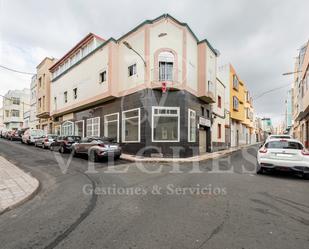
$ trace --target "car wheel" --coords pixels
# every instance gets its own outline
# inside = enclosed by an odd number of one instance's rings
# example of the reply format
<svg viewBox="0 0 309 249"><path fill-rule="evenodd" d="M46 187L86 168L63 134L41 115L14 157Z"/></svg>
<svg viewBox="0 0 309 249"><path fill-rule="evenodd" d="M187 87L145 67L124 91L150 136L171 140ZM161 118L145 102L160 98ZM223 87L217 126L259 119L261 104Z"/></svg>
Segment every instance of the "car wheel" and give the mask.
<svg viewBox="0 0 309 249"><path fill-rule="evenodd" d="M257 168L256 173L259 174L263 174L264 172L263 166L262 168L257 162Z"/></svg>
<svg viewBox="0 0 309 249"><path fill-rule="evenodd" d="M65 150L63 146L62 145L59 149L59 152L63 154L65 153Z"/></svg>
<svg viewBox="0 0 309 249"><path fill-rule="evenodd" d="M88 159L92 162L97 162L98 161L98 157L96 152L95 151L91 151L88 157Z"/></svg>

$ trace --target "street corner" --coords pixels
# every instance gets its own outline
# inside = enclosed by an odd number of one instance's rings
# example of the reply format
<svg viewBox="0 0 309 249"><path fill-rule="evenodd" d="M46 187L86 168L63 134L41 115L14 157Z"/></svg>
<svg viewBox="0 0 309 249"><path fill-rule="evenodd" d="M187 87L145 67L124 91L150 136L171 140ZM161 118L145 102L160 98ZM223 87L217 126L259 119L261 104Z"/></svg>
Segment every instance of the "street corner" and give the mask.
<svg viewBox="0 0 309 249"><path fill-rule="evenodd" d="M37 192L39 188L40 184L38 180L29 174L20 169L16 166L4 158L0 156L0 214L1 214L18 206L31 199Z"/></svg>

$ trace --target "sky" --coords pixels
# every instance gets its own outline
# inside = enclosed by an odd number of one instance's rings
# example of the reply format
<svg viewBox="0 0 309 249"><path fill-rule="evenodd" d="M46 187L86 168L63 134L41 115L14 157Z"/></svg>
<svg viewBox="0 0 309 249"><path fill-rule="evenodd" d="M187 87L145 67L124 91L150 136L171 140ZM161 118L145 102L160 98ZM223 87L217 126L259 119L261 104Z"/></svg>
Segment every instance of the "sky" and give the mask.
<svg viewBox="0 0 309 249"><path fill-rule="evenodd" d="M158 0L150 2L145 0L101 1L90 0L44 1L0 0L0 65L28 72L34 72L40 61L47 56L59 58L70 49L88 33L92 32L106 39L111 37L118 38L145 20L155 18L164 13L168 13L180 21L188 24L200 40L206 38L220 53L218 60L219 65L230 62L234 67L242 80L246 83L253 97L265 91L292 83L293 76L282 76L282 73L293 71L293 64L299 48L309 39L309 0L203 0ZM275 123L284 118L284 104L288 86L254 100L255 114L273 118ZM0 94L4 94L10 89L22 89L30 86L31 76L14 73L0 68Z"/></svg>

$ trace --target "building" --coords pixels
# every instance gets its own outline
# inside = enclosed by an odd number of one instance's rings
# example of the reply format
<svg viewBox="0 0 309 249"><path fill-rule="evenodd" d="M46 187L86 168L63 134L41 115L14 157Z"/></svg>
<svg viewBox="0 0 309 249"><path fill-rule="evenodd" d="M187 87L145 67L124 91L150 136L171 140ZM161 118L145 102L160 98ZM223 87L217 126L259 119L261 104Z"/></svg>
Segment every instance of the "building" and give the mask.
<svg viewBox="0 0 309 249"><path fill-rule="evenodd" d="M0 111L0 131L4 130L3 117L3 109L1 106Z"/></svg>
<svg viewBox="0 0 309 249"><path fill-rule="evenodd" d="M3 122L6 130L15 130L19 129L23 127L23 121L24 113L30 110L30 90L28 89L24 89L22 90L10 90L4 95L3 102Z"/></svg>
<svg viewBox="0 0 309 249"><path fill-rule="evenodd" d="M30 89L30 102L29 121L29 128L37 128L39 125L39 121L36 115L37 115L37 79L37 75L34 75L31 80Z"/></svg>
<svg viewBox="0 0 309 249"><path fill-rule="evenodd" d="M293 92L294 96L293 97L294 101L293 106L293 120L294 118L293 133L294 137L298 139L309 149L309 68L309 39L307 43L300 48L299 53L296 59L295 66L295 75L293 87Z"/></svg>
<svg viewBox="0 0 309 249"><path fill-rule="evenodd" d="M237 74L235 70L231 64L227 64L219 67L218 70L218 76L222 82L226 85L226 96L228 96L226 99L226 105L229 111L230 117L230 137L231 147L247 144L255 142L254 127L253 117L254 115L254 111L252 103L252 99L248 90L244 83Z"/></svg>
<svg viewBox="0 0 309 249"><path fill-rule="evenodd" d="M47 57L41 61L37 67L36 86L36 117L39 118L37 128L44 130L47 133L51 133L52 129L53 122L50 116L50 106L51 102L50 98L51 94L51 74L49 68L55 63L55 59Z"/></svg>
<svg viewBox="0 0 309 249"><path fill-rule="evenodd" d="M261 127L262 125L262 130L264 133L264 137L265 137L269 136L267 135L273 133L273 127L271 118L269 118L265 117L261 119L262 124Z"/></svg>
<svg viewBox="0 0 309 249"><path fill-rule="evenodd" d="M225 90L226 87L218 77L216 80L215 94L216 102L217 103L213 103L212 106L213 119L212 126L212 151L216 151L225 149L229 147L229 131L228 127L229 123L229 119L228 110L227 110L225 105L226 101Z"/></svg>
<svg viewBox="0 0 309 249"><path fill-rule="evenodd" d="M63 134L77 134L83 136L102 136L113 137L121 144L124 153L139 154L146 156L175 156L186 157L211 151L211 108L210 104L215 102L216 64L217 53L206 39L200 41L186 23L180 22L167 13L155 19L145 21L118 39L111 38L107 40L91 33L84 38L50 68L52 74L51 95L51 115L54 120L54 132L59 131Z"/></svg>
<svg viewBox="0 0 309 249"><path fill-rule="evenodd" d="M264 136L264 132L262 128L262 119L259 117L255 117L254 119L254 123L255 137L256 135L255 141L257 142L261 142L265 141L266 137Z"/></svg>

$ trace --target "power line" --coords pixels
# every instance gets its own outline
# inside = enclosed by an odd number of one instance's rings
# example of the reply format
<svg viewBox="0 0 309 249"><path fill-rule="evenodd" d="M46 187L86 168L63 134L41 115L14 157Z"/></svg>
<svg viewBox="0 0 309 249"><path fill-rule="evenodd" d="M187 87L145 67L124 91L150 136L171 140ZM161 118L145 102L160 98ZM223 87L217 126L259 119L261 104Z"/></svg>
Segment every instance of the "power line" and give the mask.
<svg viewBox="0 0 309 249"><path fill-rule="evenodd" d="M271 89L261 93L262 94L259 94L255 96L253 96L254 101L255 100L265 95L266 94L267 94L274 91L279 90L291 85L291 83L288 83L288 84L278 87Z"/></svg>
<svg viewBox="0 0 309 249"><path fill-rule="evenodd" d="M0 66L0 67L9 71L17 73L31 75L35 75L35 73L33 73L21 71L14 69L1 65Z"/></svg>

